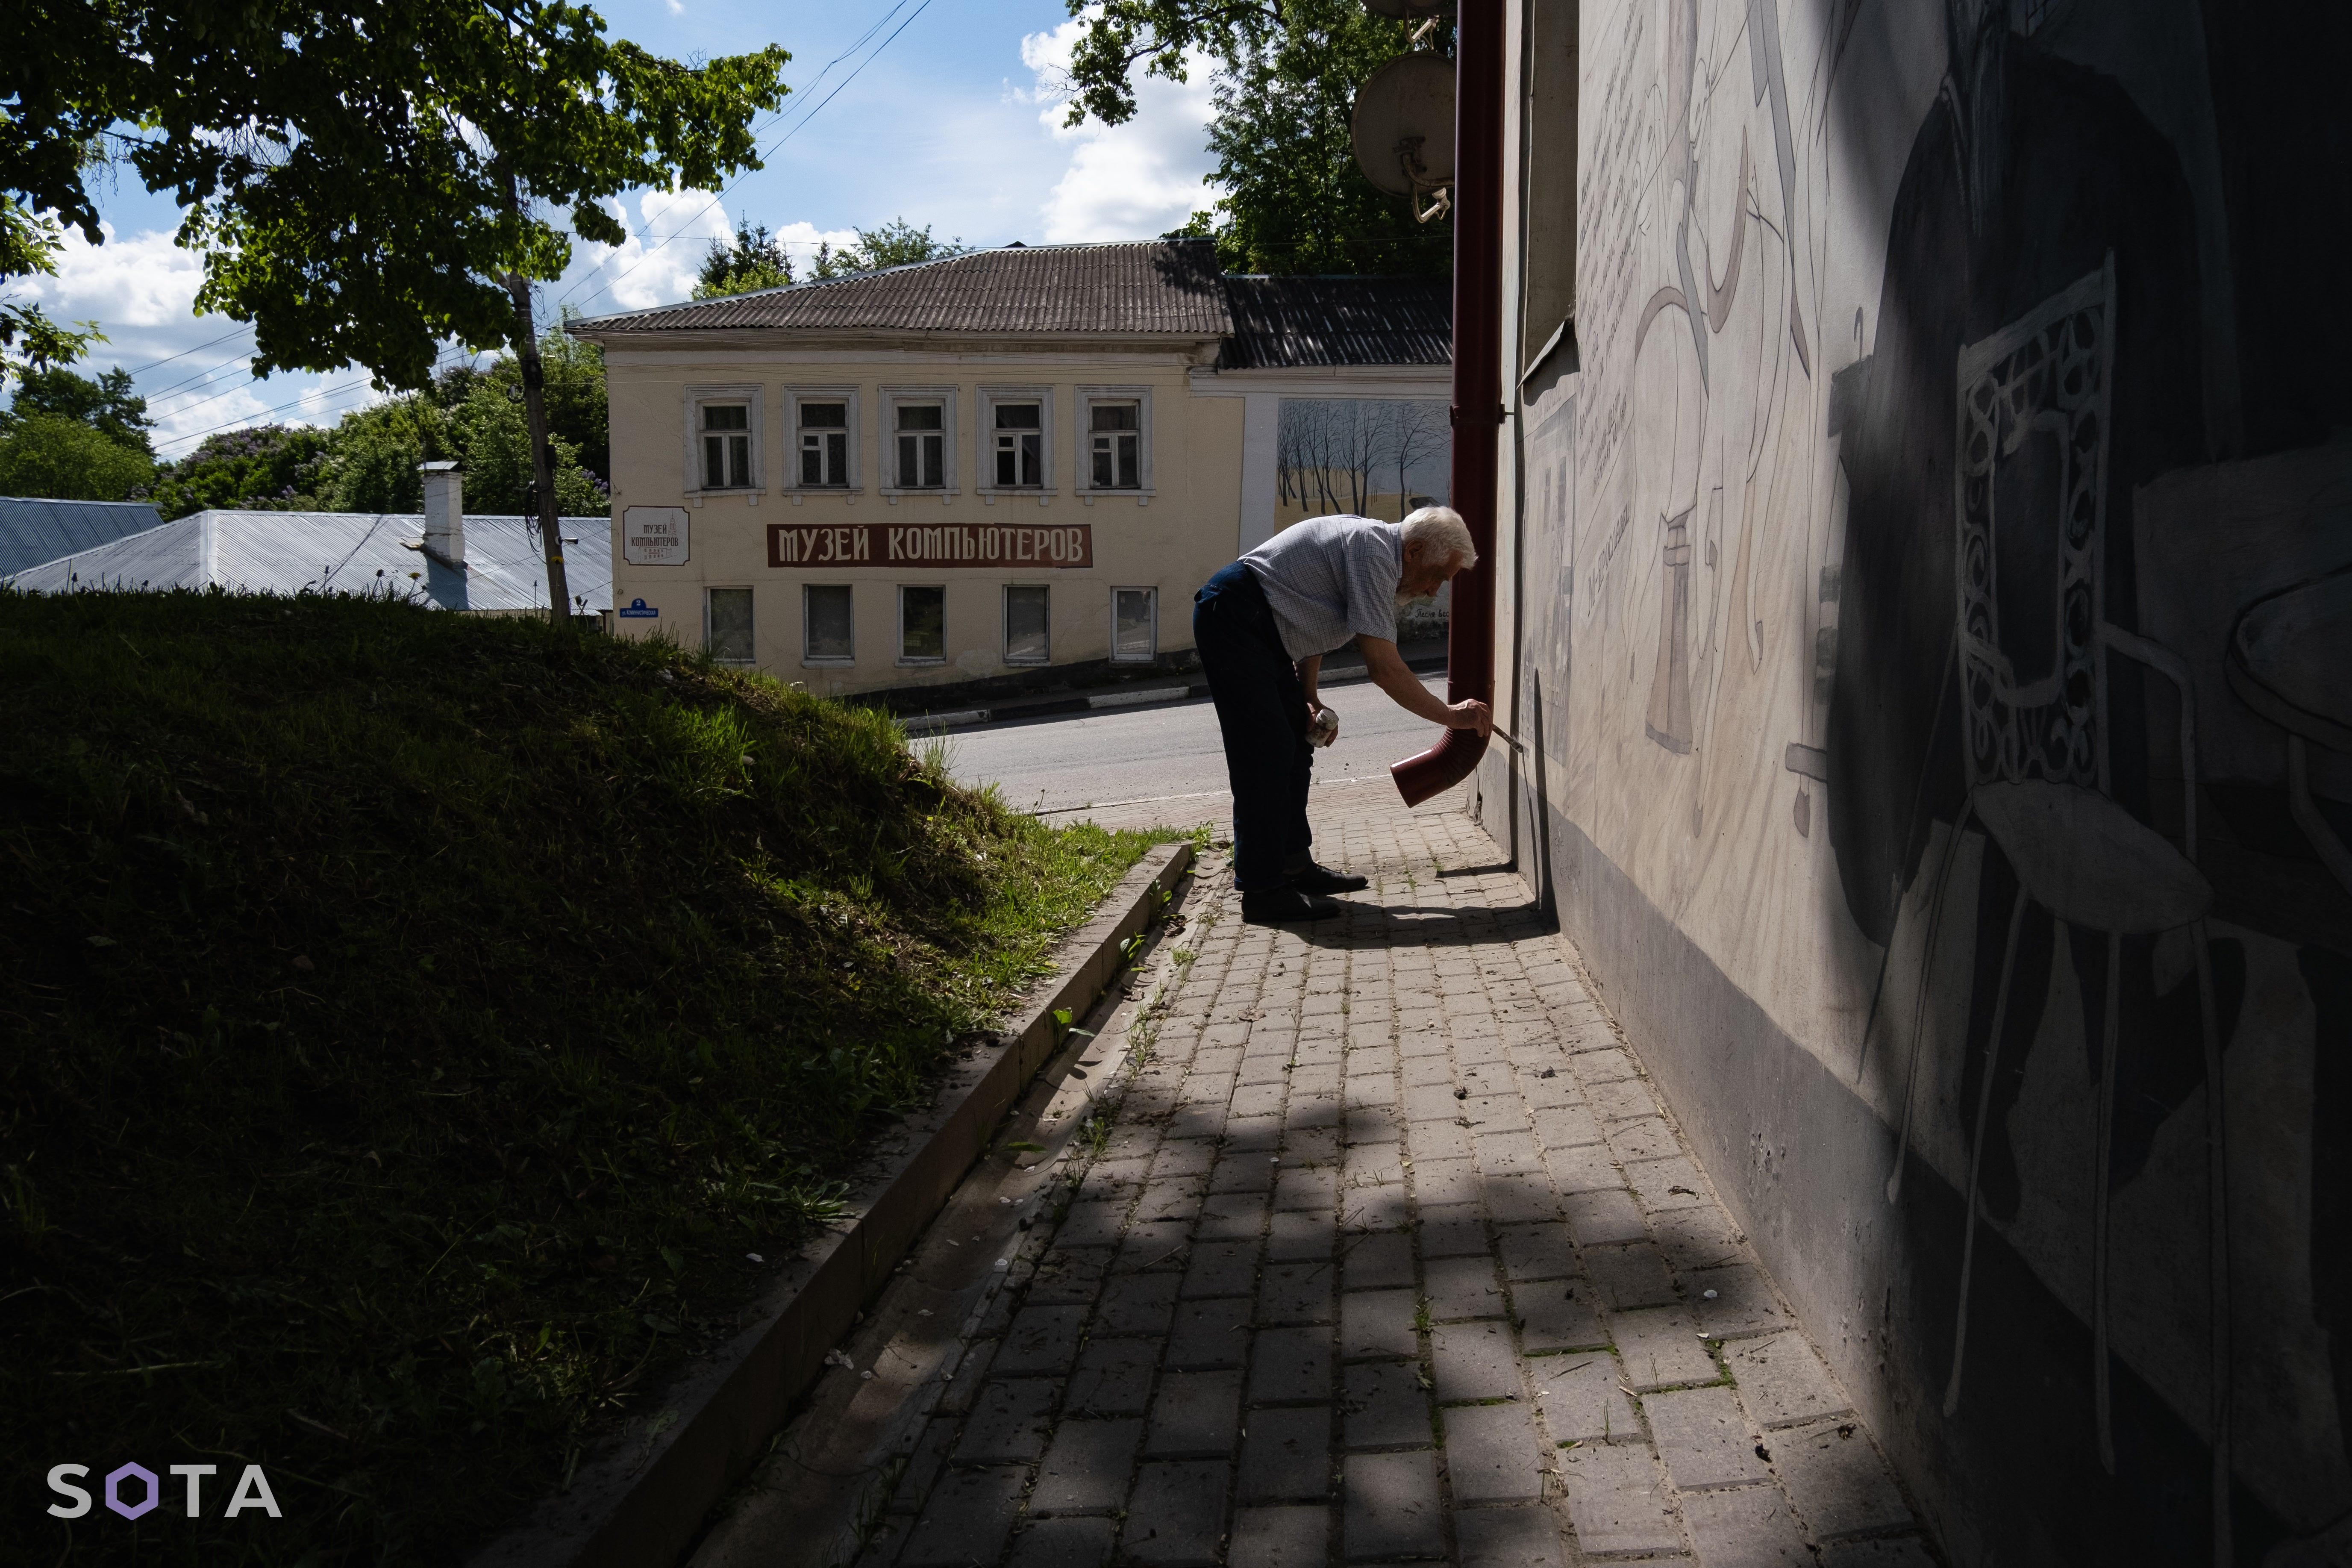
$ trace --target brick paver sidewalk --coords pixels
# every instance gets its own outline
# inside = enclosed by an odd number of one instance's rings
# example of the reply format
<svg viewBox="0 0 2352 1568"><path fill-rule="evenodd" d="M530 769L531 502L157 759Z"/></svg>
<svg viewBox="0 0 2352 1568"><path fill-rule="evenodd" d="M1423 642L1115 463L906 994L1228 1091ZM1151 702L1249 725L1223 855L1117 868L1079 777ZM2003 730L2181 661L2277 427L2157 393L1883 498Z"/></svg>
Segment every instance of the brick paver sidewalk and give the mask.
<svg viewBox="0 0 2352 1568"><path fill-rule="evenodd" d="M861 1561L866 1568L1095 1568L1105 1562L1268 1568L1421 1559L1502 1565L1662 1558L1708 1564L1925 1564L1931 1561L1871 1437L1756 1264L1635 1062L1482 831L1456 811L1411 813L1369 801L1323 827L1322 858L1376 877L1346 922L1278 931L1242 926L1220 855L1211 857L1183 935L1194 957L1101 1147L1013 1264Z"/></svg>

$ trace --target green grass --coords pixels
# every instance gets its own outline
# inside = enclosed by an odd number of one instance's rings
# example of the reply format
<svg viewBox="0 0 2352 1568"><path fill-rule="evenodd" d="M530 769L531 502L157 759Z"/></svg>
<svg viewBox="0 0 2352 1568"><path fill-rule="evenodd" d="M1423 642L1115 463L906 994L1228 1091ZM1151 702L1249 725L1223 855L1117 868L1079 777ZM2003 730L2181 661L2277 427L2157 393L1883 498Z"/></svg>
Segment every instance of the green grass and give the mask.
<svg viewBox="0 0 2352 1568"><path fill-rule="evenodd" d="M732 1335L761 1279L835 1211L874 1128L925 1097L940 1065L995 1019L1149 842L1089 827L1050 830L948 780L938 751L914 756L891 721L657 647L351 599L0 595L0 1560L289 1563L448 1563L563 1482L581 1452L635 1413L680 1361ZM70 1525L46 1517L51 1464L87 1463L92 1483L127 1459L165 1475L164 1503L134 1525L99 1507ZM263 1464L287 1517L220 1516L243 1463ZM221 1464L195 1521L168 1464Z"/></svg>

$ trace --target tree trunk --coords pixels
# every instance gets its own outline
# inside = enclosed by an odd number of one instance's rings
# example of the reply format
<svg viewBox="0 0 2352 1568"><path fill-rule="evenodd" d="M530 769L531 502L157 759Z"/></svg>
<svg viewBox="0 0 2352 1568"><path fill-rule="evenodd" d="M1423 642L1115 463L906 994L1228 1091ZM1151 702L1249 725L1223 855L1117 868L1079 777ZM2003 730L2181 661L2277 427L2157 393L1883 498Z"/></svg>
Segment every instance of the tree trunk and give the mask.
<svg viewBox="0 0 2352 1568"><path fill-rule="evenodd" d="M570 630L573 624L558 513L545 405L542 368L536 342L529 281L520 274L509 274L506 282L516 310L514 344L521 377L531 449L538 523L543 544L551 616L556 626Z"/></svg>
<svg viewBox="0 0 2352 1568"><path fill-rule="evenodd" d="M529 280L520 273L509 273L504 280L515 310L513 342L521 378L531 452L538 524L542 542L552 622L566 632L574 628L558 515L544 396L543 372L538 350ZM519 185L510 169L506 171L507 202L509 212L520 211Z"/></svg>

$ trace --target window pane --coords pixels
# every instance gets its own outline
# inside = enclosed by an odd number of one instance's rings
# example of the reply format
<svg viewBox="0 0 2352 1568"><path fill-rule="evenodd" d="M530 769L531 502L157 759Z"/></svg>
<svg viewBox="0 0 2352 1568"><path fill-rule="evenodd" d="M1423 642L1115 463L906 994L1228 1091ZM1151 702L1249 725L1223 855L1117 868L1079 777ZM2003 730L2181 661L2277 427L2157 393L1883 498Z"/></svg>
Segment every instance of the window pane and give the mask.
<svg viewBox="0 0 2352 1568"><path fill-rule="evenodd" d="M732 431L748 429L748 406L741 405L709 405L703 408L703 427L707 430Z"/></svg>
<svg viewBox="0 0 2352 1568"><path fill-rule="evenodd" d="M704 439L704 488L714 489L726 488L724 447L726 438L719 436L706 436Z"/></svg>
<svg viewBox="0 0 2352 1568"><path fill-rule="evenodd" d="M804 430L825 429L846 429L846 403L801 403L799 406L799 425Z"/></svg>
<svg viewBox="0 0 2352 1568"><path fill-rule="evenodd" d="M900 589L901 618L901 658L910 660L944 659L944 588L908 586Z"/></svg>
<svg viewBox="0 0 2352 1568"><path fill-rule="evenodd" d="M747 488L751 485L750 444L749 436L727 437L729 461L729 484L730 488Z"/></svg>
<svg viewBox="0 0 2352 1568"><path fill-rule="evenodd" d="M1090 429L1094 431L1135 430L1139 428L1139 405L1135 403L1097 403L1091 405Z"/></svg>
<svg viewBox="0 0 2352 1568"><path fill-rule="evenodd" d="M1154 616L1156 589L1122 589L1115 591L1115 617L1113 658L1122 659L1150 659L1156 654L1156 631Z"/></svg>
<svg viewBox="0 0 2352 1568"><path fill-rule="evenodd" d="M897 408L897 427L900 430L939 430L943 429L941 405L905 405Z"/></svg>
<svg viewBox="0 0 2352 1568"><path fill-rule="evenodd" d="M994 405L994 427L1000 430L1035 430L1041 427L1040 405L1033 403L1013 403Z"/></svg>
<svg viewBox="0 0 2352 1568"><path fill-rule="evenodd" d="M846 433L834 433L825 437L828 468L824 483L845 487L848 483Z"/></svg>
<svg viewBox="0 0 2352 1568"><path fill-rule="evenodd" d="M752 590L746 588L712 588L708 591L709 624L709 651L714 658L728 662L751 663L753 658Z"/></svg>
<svg viewBox="0 0 2352 1568"><path fill-rule="evenodd" d="M897 484L903 489L932 489L944 487L944 438L942 435L918 433L903 433L898 437Z"/></svg>
<svg viewBox="0 0 2352 1568"><path fill-rule="evenodd" d="M852 588L845 584L809 584L804 587L804 655L809 659L847 659L855 657L852 632Z"/></svg>
<svg viewBox="0 0 2352 1568"><path fill-rule="evenodd" d="M1117 488L1139 488L1139 437L1135 435L1114 436L1118 463Z"/></svg>
<svg viewBox="0 0 2352 1568"><path fill-rule="evenodd" d="M1092 440L1092 485L1097 489L1114 488L1115 482L1111 437L1104 436L1097 436Z"/></svg>
<svg viewBox="0 0 2352 1568"><path fill-rule="evenodd" d="M801 484L808 486L822 486L828 482L824 463L824 436L812 434L803 436Z"/></svg>
<svg viewBox="0 0 2352 1568"><path fill-rule="evenodd" d="M1043 585L1015 585L1005 587L1005 659L1011 663L1044 663L1049 660L1049 587Z"/></svg>

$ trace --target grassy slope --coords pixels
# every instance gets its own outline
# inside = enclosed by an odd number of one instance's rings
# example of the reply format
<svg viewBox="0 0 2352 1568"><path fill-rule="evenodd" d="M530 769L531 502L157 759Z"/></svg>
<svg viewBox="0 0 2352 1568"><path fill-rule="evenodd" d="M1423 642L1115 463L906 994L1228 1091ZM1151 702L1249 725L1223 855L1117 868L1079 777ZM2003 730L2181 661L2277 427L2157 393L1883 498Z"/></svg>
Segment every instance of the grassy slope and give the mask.
<svg viewBox="0 0 2352 1568"><path fill-rule="evenodd" d="M55 1562L68 1527L43 1517L50 1464L221 1463L204 1521L182 1517L180 1481L136 1528L99 1509L72 1527L77 1555L220 1563L444 1563L561 1480L572 1456L683 1356L727 1337L761 1270L819 1222L877 1119L917 1100L958 1034L983 1027L1145 847L1139 836L1049 830L950 784L885 721L656 647L353 600L0 595L0 1557ZM287 1520L218 1517L243 1461L267 1467Z"/></svg>

